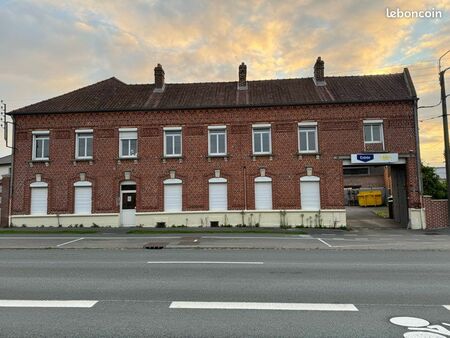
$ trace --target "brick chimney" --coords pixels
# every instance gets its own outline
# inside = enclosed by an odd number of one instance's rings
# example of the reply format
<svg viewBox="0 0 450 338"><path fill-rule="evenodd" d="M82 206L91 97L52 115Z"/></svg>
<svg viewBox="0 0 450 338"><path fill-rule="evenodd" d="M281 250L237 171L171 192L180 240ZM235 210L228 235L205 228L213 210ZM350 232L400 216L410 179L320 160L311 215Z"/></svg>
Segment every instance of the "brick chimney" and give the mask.
<svg viewBox="0 0 450 338"><path fill-rule="evenodd" d="M246 77L247 73L247 67L243 61L240 66L239 64L239 69L238 76L239 74L238 90L246 90L248 89Z"/></svg>
<svg viewBox="0 0 450 338"><path fill-rule="evenodd" d="M162 92L164 91L165 83L165 73L161 65L161 64L158 63L156 67L154 69L155 85L154 92Z"/></svg>
<svg viewBox="0 0 450 338"><path fill-rule="evenodd" d="M325 79L324 76L324 62L321 58L320 56L319 56L316 61L315 65L314 66L314 82L316 85L317 86L322 86L326 85Z"/></svg>

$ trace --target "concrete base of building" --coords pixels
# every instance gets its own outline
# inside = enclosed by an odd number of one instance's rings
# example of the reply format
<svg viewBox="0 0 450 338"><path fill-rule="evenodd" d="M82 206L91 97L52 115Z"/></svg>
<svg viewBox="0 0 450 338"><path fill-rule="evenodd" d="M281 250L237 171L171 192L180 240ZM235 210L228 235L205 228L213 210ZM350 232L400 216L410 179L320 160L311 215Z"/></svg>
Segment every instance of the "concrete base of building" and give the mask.
<svg viewBox="0 0 450 338"><path fill-rule="evenodd" d="M291 210L266 210L226 211L197 211L175 212L137 212L135 226L152 227L165 225L166 227L179 226L195 227L228 226L248 226L271 227L290 226L337 228L346 227L346 213L345 209L328 209L317 211ZM12 225L16 227L34 227L45 226L62 227L79 226L88 227L96 226L103 227L120 227L120 213L112 213L102 214L83 215L66 214L64 215L16 215L12 216Z"/></svg>

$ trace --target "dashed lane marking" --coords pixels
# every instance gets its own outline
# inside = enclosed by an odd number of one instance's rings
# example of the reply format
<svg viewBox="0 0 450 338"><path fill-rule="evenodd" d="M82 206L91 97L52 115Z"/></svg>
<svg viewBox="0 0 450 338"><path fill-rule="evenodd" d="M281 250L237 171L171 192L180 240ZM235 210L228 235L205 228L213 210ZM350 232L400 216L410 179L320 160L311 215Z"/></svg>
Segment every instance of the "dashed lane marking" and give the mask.
<svg viewBox="0 0 450 338"><path fill-rule="evenodd" d="M201 302L179 301L174 301L168 306L172 309L203 309L246 310L274 310L297 311L360 311L352 304L338 304L316 303L274 303L240 302Z"/></svg>
<svg viewBox="0 0 450 338"><path fill-rule="evenodd" d="M5 307L38 308L91 308L99 301L95 300L0 300L0 307Z"/></svg>

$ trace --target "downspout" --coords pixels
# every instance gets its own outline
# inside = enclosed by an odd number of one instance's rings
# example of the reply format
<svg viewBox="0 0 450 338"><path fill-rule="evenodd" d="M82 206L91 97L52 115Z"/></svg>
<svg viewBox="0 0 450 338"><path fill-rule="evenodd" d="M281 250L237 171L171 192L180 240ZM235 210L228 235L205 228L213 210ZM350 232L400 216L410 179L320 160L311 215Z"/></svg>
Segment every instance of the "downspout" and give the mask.
<svg viewBox="0 0 450 338"><path fill-rule="evenodd" d="M9 193L8 208L9 212L8 217L8 227L12 227L12 199L13 193L14 171L15 149L16 138L15 127L15 119L13 115L11 115L12 123L12 132L13 136L12 143L12 150L11 171L10 176ZM6 117L5 119L5 124L6 122Z"/></svg>
<svg viewBox="0 0 450 338"><path fill-rule="evenodd" d="M243 169L243 181L244 187L243 185L244 191L244 210L247 210L247 188L246 171L246 166L244 166Z"/></svg>

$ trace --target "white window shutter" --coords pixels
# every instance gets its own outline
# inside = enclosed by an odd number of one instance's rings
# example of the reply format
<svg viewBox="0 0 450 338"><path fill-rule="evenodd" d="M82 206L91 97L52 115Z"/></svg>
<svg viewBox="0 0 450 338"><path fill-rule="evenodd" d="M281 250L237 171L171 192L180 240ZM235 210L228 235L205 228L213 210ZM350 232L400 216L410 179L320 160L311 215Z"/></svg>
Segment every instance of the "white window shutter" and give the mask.
<svg viewBox="0 0 450 338"><path fill-rule="evenodd" d="M316 211L320 210L320 185L319 181L300 181L301 201L301 206L302 210L307 210Z"/></svg>
<svg viewBox="0 0 450 338"><path fill-rule="evenodd" d="M272 182L255 182L255 209L258 210L272 210Z"/></svg>
<svg viewBox="0 0 450 338"><path fill-rule="evenodd" d="M92 210L92 188L89 186L81 186L79 187L75 187L75 202L74 213L77 214L91 214Z"/></svg>
<svg viewBox="0 0 450 338"><path fill-rule="evenodd" d="M48 188L46 187L32 187L31 190L31 215L47 215Z"/></svg>
<svg viewBox="0 0 450 338"><path fill-rule="evenodd" d="M164 211L169 212L175 212L182 211L182 184L165 184L164 187Z"/></svg>
<svg viewBox="0 0 450 338"><path fill-rule="evenodd" d="M209 210L215 210L219 211L226 210L228 209L227 196L227 183L209 183Z"/></svg>

